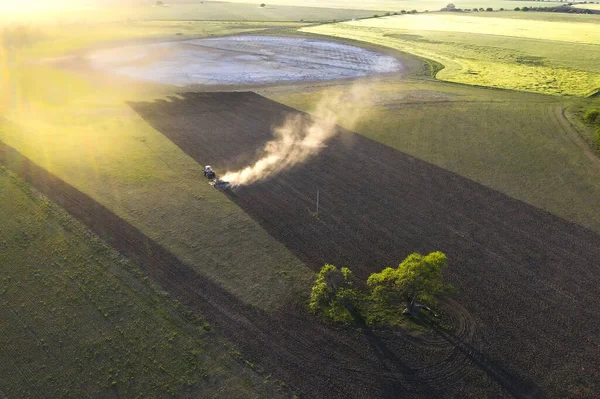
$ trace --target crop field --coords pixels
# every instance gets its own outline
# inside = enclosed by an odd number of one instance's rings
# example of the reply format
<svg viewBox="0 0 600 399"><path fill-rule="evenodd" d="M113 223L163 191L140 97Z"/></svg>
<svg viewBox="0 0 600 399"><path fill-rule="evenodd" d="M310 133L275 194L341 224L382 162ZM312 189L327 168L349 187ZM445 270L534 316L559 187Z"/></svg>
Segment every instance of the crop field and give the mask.
<svg viewBox="0 0 600 399"><path fill-rule="evenodd" d="M301 31L363 41L393 48L439 62L446 67L437 74L438 79L459 83L562 95L587 95L600 88L600 69L596 61L600 56L600 17L594 15L588 16L562 15L558 17L548 13L530 13L523 17L524 13L502 12L459 15L452 13L444 13L394 16L301 28Z"/></svg>
<svg viewBox="0 0 600 399"><path fill-rule="evenodd" d="M402 339L382 333L385 340L384 359L408 359L404 370L397 364L386 378L399 379L411 369L415 379L427 382L416 387L448 390L465 389L465 396L483 392L494 392L498 394L566 396L593 392L599 388L592 381L600 365L592 350L598 314L593 302L597 301L599 235L444 170L352 133L343 131L332 140L318 157L270 180L234 191L228 197L310 267L317 270L325 261L349 267L363 277L385 265L394 265L415 249L424 252L440 249L450 256L449 280L460 289L456 301L462 305L450 312L468 336L448 343L455 348L425 353L413 348L413 357L394 352ZM217 168L240 166L270 139L269 128L293 110L250 93L189 94L170 102L136 103L132 105L147 121L200 163L210 158ZM310 215L317 187L321 190L321 212L318 220ZM358 393L368 383L361 379L346 388ZM307 335L299 341L326 351L327 344L311 345ZM271 364L270 354L256 354L263 364ZM408 387L402 383L394 387L397 396ZM462 344L472 348L471 357L460 350ZM454 374L451 378L443 372L450 363ZM332 391L340 388L330 379L327 384ZM370 363L364 362L362 375L366 374ZM536 345L543 334L544 346ZM304 331L294 328L295 333L303 336ZM295 364L290 367L295 371L302 366Z"/></svg>

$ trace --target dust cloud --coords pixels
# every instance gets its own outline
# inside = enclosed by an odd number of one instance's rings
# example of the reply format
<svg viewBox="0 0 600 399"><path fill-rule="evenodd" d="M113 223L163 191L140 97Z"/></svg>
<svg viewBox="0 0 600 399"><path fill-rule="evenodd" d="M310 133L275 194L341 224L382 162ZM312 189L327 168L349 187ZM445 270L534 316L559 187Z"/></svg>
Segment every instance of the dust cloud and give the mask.
<svg viewBox="0 0 600 399"><path fill-rule="evenodd" d="M264 145L264 155L253 164L235 172L228 172L221 179L235 186L248 185L270 178L279 173L304 162L318 154L326 145L326 141L334 136L337 132L336 125L340 122L348 129L352 129L365 113L364 103L371 98L369 90L366 86L356 84L346 90L334 93L325 94L319 101L311 112L312 118L308 118L300 114L294 114L287 117L283 124L273 129L274 139Z"/></svg>

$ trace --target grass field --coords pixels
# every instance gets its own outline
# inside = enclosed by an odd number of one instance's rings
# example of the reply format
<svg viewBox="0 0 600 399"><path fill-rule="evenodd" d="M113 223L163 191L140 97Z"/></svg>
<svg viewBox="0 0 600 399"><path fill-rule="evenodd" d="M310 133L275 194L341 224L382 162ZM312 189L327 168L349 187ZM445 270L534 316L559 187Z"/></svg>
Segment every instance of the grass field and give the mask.
<svg viewBox="0 0 600 399"><path fill-rule="evenodd" d="M377 10L393 12L407 11L415 9L418 11L438 11L449 3L444 0L371 0L364 1L354 0L328 0L324 1L318 0L307 0L302 2L302 6L350 9L373 10ZM518 4L513 0L465 0L455 3L458 8L486 8L491 7L495 9L504 8L510 11L516 7L530 6L550 6L564 4L557 1L545 1L541 2L529 1L518 1ZM296 5L299 3L294 0L273 0L268 4L289 5ZM240 3L248 3L248 0L230 0L231 2Z"/></svg>
<svg viewBox="0 0 600 399"><path fill-rule="evenodd" d="M436 75L440 79L452 82L562 95L587 95L600 87L600 68L595 60L600 56L600 16L559 15L536 13L530 13L524 18L522 13L506 12L461 15L443 13L437 14L396 16L301 28L301 31L353 39L390 47L436 61L446 67Z"/></svg>
<svg viewBox="0 0 600 399"><path fill-rule="evenodd" d="M262 377L248 367L211 332L211 326L196 314L189 311L144 277L137 267L118 254L54 204L0 166L0 221L0 263L3 267L0 282L0 390L3 396L36 398L59 397L69 398L118 396L129 397L149 397L215 395L242 397L279 395L275 384L265 384Z"/></svg>
<svg viewBox="0 0 600 399"><path fill-rule="evenodd" d="M103 7L90 7L71 10L67 9L46 12L0 13L0 22L21 23L41 22L48 23L85 23L136 21L204 21L209 20L232 21L255 21L262 22L285 21L327 21L369 17L378 12L367 8L328 8L319 6L268 4L264 7L260 7L260 2L255 3L203 2L198 1L193 3L175 2L163 7L153 5L154 2L145 2L138 4L108 4Z"/></svg>
<svg viewBox="0 0 600 399"><path fill-rule="evenodd" d="M579 8L595 10L600 10L600 4L575 4L574 7Z"/></svg>

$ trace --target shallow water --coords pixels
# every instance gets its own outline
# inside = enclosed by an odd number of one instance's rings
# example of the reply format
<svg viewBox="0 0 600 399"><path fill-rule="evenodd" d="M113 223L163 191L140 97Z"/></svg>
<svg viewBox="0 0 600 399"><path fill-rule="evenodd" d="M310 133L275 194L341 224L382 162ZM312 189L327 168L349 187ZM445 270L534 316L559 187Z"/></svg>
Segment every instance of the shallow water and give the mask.
<svg viewBox="0 0 600 399"><path fill-rule="evenodd" d="M357 47L319 40L296 38L249 36L236 36L223 38L199 39L181 42L171 42L123 47L115 49L95 51L87 57L94 68L132 77L178 86L201 84L228 85L261 84L277 82L318 81L360 77L403 70L399 61L392 57Z"/></svg>

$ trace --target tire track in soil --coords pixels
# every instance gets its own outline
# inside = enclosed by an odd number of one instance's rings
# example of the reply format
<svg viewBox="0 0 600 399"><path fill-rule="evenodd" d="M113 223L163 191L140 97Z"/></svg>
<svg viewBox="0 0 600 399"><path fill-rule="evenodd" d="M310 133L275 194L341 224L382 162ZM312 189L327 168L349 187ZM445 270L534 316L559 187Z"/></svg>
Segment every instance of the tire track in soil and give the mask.
<svg viewBox="0 0 600 399"><path fill-rule="evenodd" d="M461 290L455 300L464 306L464 319L476 326L475 334L462 340L440 333L461 355L451 351L440 365L429 370L432 385L446 390L453 367L463 370L463 377L475 369L484 371L493 383L504 387L504 393L517 397L540 397L544 394L532 380L540 381L548 395L562 397L569 395L564 386L582 384L578 376L569 374L568 367L556 362L563 357L594 371L584 384L593 391L599 390L600 359L586 342L589 335L600 334L600 235L462 177L340 128L339 133L318 156L269 180L238 189L226 195L315 271L325 262L351 267L360 279L388 265L395 265L411 252L440 250L447 253L451 262L447 279ZM217 171L246 165L235 160L254 158L271 135L271 128L289 114L297 111L252 93L188 93L168 104L142 103L130 104L141 116L198 162L215 166ZM317 188L321 191L321 219L312 218L306 210L313 208ZM405 338L390 335L387 342L390 347ZM430 363L412 368L425 370L436 362L431 354ZM216 111L197 113L197 109L212 109ZM216 124L220 125L218 131L210 129Z"/></svg>

